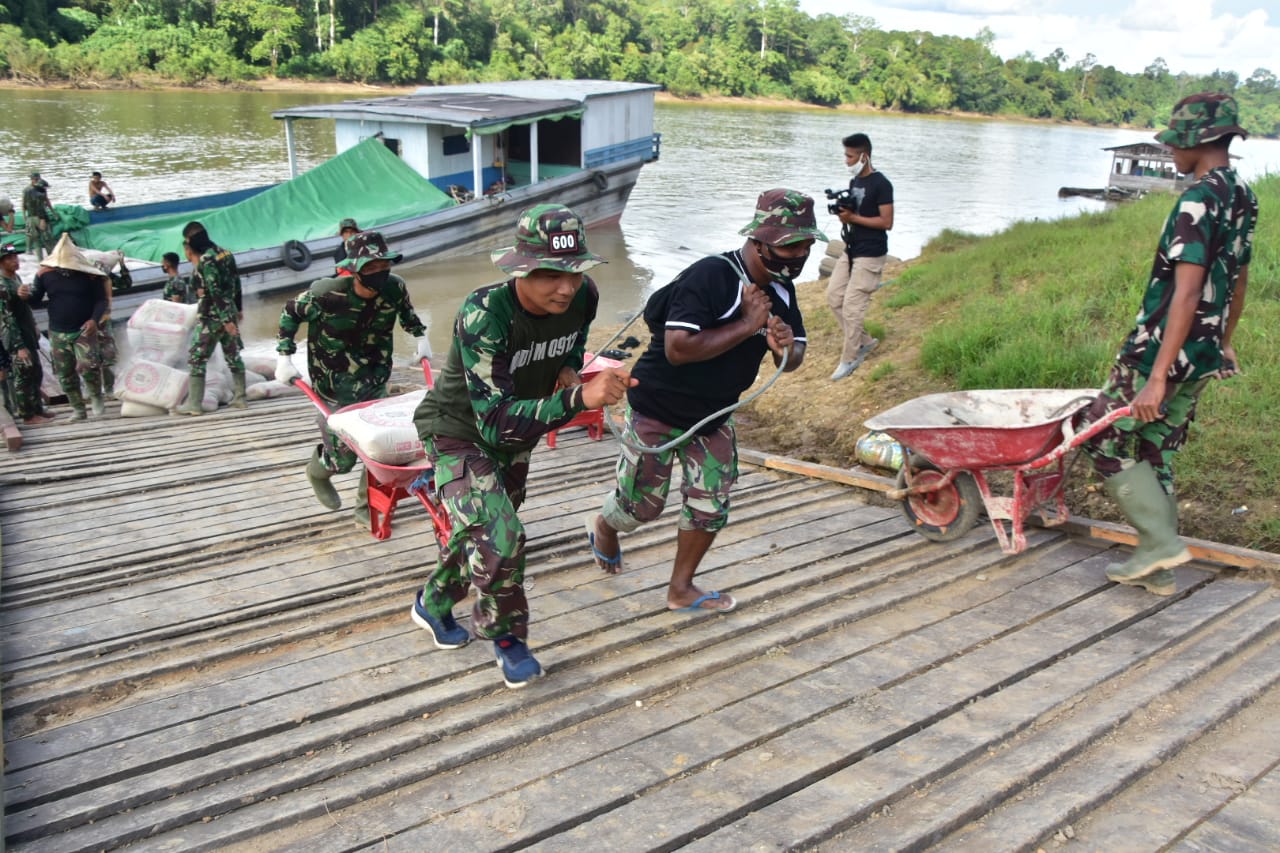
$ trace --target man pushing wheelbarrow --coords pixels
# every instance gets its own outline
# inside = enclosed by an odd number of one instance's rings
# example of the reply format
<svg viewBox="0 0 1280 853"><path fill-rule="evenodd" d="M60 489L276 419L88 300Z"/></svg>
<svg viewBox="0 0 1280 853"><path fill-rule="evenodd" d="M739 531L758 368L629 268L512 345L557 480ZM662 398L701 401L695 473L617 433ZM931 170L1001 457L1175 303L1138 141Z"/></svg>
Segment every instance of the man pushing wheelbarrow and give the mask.
<svg viewBox="0 0 1280 853"><path fill-rule="evenodd" d="M296 350L295 337L302 324L308 324L307 357L311 386L331 410L386 397L392 368L393 334L397 320L404 330L417 338L417 360L431 357L425 327L414 311L405 281L389 271L392 263L400 260L403 255L389 251L381 232L365 230L350 239L348 259L342 263L352 275L316 280L310 288L285 304L280 320L276 380L287 383L300 376L290 357ZM341 507L341 499L331 481L333 474L350 472L358 460L357 453L328 429L326 412L318 416L322 439L306 465L306 475L319 501L332 511ZM358 528L369 529L368 474L361 476L354 516Z"/></svg>
<svg viewBox="0 0 1280 853"><path fill-rule="evenodd" d="M1244 308L1258 204L1256 197L1231 166L1228 149L1233 136L1245 137L1233 98L1221 94L1203 93L1186 97L1175 106L1168 127L1154 138L1171 148L1178 172L1193 175L1196 181L1182 193L1166 220L1135 326L1124 342L1101 393L1079 417L1080 425L1095 422L1118 407L1131 407L1132 417L1121 417L1082 446L1118 507L1138 533L1138 544L1128 561L1107 570L1108 579L1144 588L1157 595L1171 595L1177 590L1171 568L1192 558L1177 534L1177 505L1173 493L1172 458L1185 442L1200 394L1210 379L1240 372L1231 338Z"/></svg>

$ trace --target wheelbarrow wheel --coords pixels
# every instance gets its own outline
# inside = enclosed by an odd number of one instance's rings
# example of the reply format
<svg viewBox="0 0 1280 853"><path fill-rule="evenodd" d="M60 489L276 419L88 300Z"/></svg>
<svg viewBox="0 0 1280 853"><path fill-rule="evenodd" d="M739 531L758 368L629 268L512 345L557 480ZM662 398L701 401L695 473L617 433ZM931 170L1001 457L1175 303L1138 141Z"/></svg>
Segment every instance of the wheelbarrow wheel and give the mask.
<svg viewBox="0 0 1280 853"><path fill-rule="evenodd" d="M966 473L959 473L950 483L935 491L908 495L902 502L903 513L919 534L932 541L945 542L957 539L974 527L983 505L981 493L973 477ZM918 459L908 459L897 475L897 489L908 488L907 477L908 464L913 469L912 486L927 486L944 479L945 475L932 464Z"/></svg>

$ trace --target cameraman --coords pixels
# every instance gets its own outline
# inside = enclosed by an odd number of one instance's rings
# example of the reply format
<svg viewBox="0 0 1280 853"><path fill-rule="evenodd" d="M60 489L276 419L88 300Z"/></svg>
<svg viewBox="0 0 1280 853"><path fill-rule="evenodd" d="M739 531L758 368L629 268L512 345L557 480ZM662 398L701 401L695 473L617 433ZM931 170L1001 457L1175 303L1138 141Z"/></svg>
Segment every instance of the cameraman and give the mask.
<svg viewBox="0 0 1280 853"><path fill-rule="evenodd" d="M863 324L872 293L878 288L887 255L887 232L892 229L894 218L892 182L871 166L872 143L866 134L856 133L843 139L846 163L852 175L847 196L841 196L834 203L835 213L843 225L841 236L846 249L833 268L827 288L827 301L843 334L842 352L839 363L830 378L834 381L848 377L880 342L865 331Z"/></svg>

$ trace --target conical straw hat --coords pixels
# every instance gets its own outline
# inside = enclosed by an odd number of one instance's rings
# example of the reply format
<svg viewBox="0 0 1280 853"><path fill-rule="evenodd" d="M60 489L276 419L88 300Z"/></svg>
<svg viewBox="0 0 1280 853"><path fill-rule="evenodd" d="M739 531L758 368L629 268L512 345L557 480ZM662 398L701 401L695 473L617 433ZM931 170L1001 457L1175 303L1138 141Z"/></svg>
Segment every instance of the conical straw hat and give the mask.
<svg viewBox="0 0 1280 853"><path fill-rule="evenodd" d="M39 263L43 267L49 267L82 272L97 276L104 276L103 271L86 258L71 240L68 234L64 233L50 254Z"/></svg>

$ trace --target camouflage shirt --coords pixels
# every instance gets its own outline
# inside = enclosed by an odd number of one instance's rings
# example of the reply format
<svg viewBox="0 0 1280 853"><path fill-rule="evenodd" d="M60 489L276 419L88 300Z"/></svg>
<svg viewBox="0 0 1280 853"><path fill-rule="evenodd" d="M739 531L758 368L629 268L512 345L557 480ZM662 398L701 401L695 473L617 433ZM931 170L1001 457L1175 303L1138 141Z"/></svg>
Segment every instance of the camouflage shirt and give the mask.
<svg viewBox="0 0 1280 853"><path fill-rule="evenodd" d="M445 436L465 440L487 448L517 451L531 448L544 433L561 426L584 409L578 388L554 390L560 370L567 366L579 371L584 362L585 343L598 306L599 294L594 281L586 277L565 314L540 316L529 314L519 304L514 280L481 288L469 295L457 315L448 359L433 388L416 410L414 418L420 437Z"/></svg>
<svg viewBox="0 0 1280 853"><path fill-rule="evenodd" d="M19 282L0 274L0 345L15 355L19 349L25 348L26 344L23 340L22 331L12 309L12 304L15 299Z"/></svg>
<svg viewBox="0 0 1280 853"><path fill-rule="evenodd" d="M415 313L404 280L393 273L375 298L367 300L355 294L353 277L326 278L314 282L308 290L286 303L280 317L278 352L289 355L297 351L294 339L301 325L308 324L308 364L312 388L326 399L344 406L385 396L392 369L393 333L397 321L406 332L416 337L426 335L426 329Z"/></svg>
<svg viewBox="0 0 1280 853"><path fill-rule="evenodd" d="M11 278L0 276L0 319L0 338L13 354L17 349L22 348L38 352L39 332L34 315L26 300L20 298L17 292L22 283L17 277ZM9 336L16 331L19 337L15 340Z"/></svg>
<svg viewBox="0 0 1280 853"><path fill-rule="evenodd" d="M1204 266L1207 274L1189 333L1167 377L1170 382L1185 382L1211 375L1222 366L1222 335L1228 320L1240 269L1249 264L1258 209L1257 197L1229 166L1213 169L1184 191L1166 220L1136 324L1123 345L1117 360L1148 377L1158 353L1175 289L1175 265L1180 262Z"/></svg>
<svg viewBox="0 0 1280 853"><path fill-rule="evenodd" d="M168 277L163 290L162 298L167 301L174 300L174 297L178 297L177 301L187 304L197 303L196 293L198 285L194 276L174 276Z"/></svg>
<svg viewBox="0 0 1280 853"><path fill-rule="evenodd" d="M238 320L238 309L236 299L238 291L238 277L230 254L213 246L201 256L197 265L197 272L205 293L198 303L198 316L201 324L207 328L215 328Z"/></svg>

